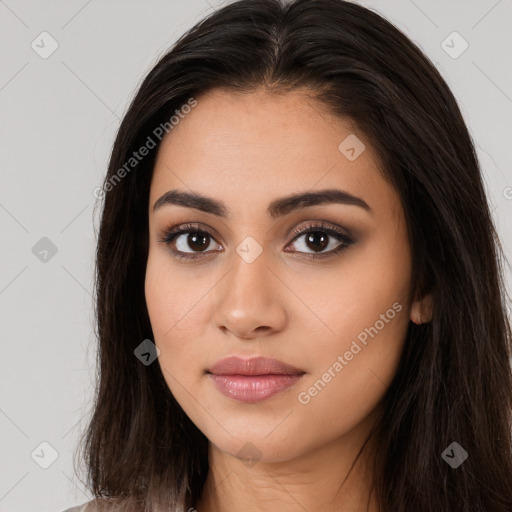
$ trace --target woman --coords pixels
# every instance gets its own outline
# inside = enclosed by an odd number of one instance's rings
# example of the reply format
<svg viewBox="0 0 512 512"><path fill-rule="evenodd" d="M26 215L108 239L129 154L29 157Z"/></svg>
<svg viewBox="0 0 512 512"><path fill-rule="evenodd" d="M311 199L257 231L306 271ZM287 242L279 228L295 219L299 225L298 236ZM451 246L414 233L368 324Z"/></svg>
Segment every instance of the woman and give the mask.
<svg viewBox="0 0 512 512"><path fill-rule="evenodd" d="M512 423L511 332L506 316L501 249L489 210L474 147L454 97L433 65L408 38L376 13L343 0L242 0L223 7L190 30L162 57L143 82L120 126L101 193L105 197L97 253L97 304L100 376L94 413L83 441L88 486L97 498L85 510L161 511L297 510L392 512L503 512L512 510Z"/></svg>

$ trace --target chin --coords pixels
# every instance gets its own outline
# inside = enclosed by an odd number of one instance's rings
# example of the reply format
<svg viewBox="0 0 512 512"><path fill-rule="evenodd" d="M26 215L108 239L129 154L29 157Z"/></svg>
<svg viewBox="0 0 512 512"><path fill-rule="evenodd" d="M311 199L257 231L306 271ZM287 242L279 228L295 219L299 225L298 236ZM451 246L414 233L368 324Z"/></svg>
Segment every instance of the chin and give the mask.
<svg viewBox="0 0 512 512"><path fill-rule="evenodd" d="M283 462L297 457L306 450L306 441L300 429L296 429L295 433L291 432L289 426L279 431L278 422L266 423L261 422L257 425L240 422L236 427L228 421L223 423L226 430L218 426L203 431L211 443L219 450L242 460L248 460L252 464L256 462L264 462L268 463Z"/></svg>

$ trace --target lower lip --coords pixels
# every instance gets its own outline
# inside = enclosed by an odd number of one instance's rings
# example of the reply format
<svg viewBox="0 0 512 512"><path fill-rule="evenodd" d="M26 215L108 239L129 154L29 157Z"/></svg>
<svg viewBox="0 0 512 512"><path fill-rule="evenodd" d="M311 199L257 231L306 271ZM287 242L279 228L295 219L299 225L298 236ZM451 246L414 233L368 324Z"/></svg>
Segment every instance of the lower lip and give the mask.
<svg viewBox="0 0 512 512"><path fill-rule="evenodd" d="M241 402L250 403L255 403L269 398L293 386L303 375L255 375L251 376L235 375L219 375L209 374L218 390L225 395Z"/></svg>

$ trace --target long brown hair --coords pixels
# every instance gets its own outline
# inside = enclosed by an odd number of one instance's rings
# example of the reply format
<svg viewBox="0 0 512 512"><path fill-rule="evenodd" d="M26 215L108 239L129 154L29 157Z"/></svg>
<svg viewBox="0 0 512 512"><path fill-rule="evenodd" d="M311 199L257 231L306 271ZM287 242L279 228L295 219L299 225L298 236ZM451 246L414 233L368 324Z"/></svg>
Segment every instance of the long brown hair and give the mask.
<svg viewBox="0 0 512 512"><path fill-rule="evenodd" d="M383 400L385 412L376 426L379 447L375 467L375 491L382 512L510 512L512 508L512 352L511 329L506 316L506 291L503 279L503 252L492 220L473 143L454 96L433 64L405 35L378 14L354 3L340 0L241 0L220 8L187 32L158 62L143 81L123 119L114 144L104 185L104 199L97 245L96 304L98 351L98 380L93 414L80 446L87 473L87 486L97 498L118 498L126 511L186 510L196 502L208 473L207 439L188 418L170 392L158 364L144 365L133 353L143 340L153 338L143 292L148 246L148 202L151 177L163 127L170 131L170 119L184 104L215 88L246 92L262 87L279 92L307 88L336 114L354 121L376 149L386 176L399 195L405 213L413 258L413 287L417 294L432 293L434 306L432 322L421 325L410 324L398 371ZM455 441L469 456L455 469L443 455ZM149 142L149 137L157 146L135 164L131 160L133 153Z"/></svg>

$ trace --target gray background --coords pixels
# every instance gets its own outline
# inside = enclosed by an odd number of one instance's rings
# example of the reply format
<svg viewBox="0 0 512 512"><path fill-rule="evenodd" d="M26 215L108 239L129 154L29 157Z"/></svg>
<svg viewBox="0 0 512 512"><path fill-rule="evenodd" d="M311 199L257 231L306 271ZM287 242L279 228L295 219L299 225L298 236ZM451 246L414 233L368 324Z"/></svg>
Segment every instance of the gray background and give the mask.
<svg viewBox="0 0 512 512"><path fill-rule="evenodd" d="M95 374L92 296L94 253L98 218L93 190L100 186L119 121L141 80L160 56L183 32L222 2L210 0L151 1L91 0L54 1L0 0L1 67L0 71L1 147L0 197L1 259L0 290L1 379L0 398L0 511L62 510L91 498L73 472L72 455L90 409ZM512 191L511 154L512 96L511 35L512 5L510 0L449 1L398 0L360 2L377 10L414 40L437 66L454 92L478 149L494 217L509 259L512 247ZM455 30L470 44L467 50L456 58L447 54L441 43ZM46 30L58 44L57 50L45 60L31 46L33 41L48 50L51 42L38 36ZM33 248L44 236L51 240L58 252L38 255ZM450 52L460 52L462 42L449 38ZM52 450L41 442L48 442L59 456L46 470L39 466L51 463ZM508 268L505 276L509 286L512 278Z"/></svg>

